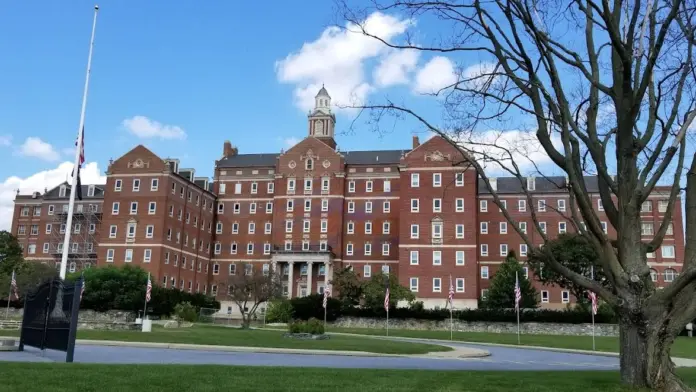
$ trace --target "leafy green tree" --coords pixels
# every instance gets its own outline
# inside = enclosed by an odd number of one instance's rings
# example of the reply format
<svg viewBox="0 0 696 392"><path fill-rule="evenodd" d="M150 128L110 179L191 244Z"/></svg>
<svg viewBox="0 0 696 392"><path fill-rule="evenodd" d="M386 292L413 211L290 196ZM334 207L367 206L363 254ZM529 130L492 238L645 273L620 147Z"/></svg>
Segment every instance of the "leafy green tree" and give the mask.
<svg viewBox="0 0 696 392"><path fill-rule="evenodd" d="M514 308L515 304L515 296L514 291L516 279L518 276L522 298L520 302L520 308L536 308L538 304L537 292L526 277L525 279L523 268L516 258L514 251L511 251L492 278L487 297L483 302L484 306L490 308Z"/></svg>
<svg viewBox="0 0 696 392"><path fill-rule="evenodd" d="M270 323L286 323L290 322L293 318L293 313L294 311L292 303L286 298L281 298L269 301L267 308L266 320Z"/></svg>
<svg viewBox="0 0 696 392"><path fill-rule="evenodd" d="M344 307L351 307L359 304L363 293L363 283L361 280L360 276L349 267L345 267L334 272L334 275L332 281L332 297L336 298L341 301L341 305Z"/></svg>
<svg viewBox="0 0 696 392"><path fill-rule="evenodd" d="M55 267L40 263L34 262L23 262L15 267L17 285L20 298L18 301L13 296L11 301L22 302L27 293L31 292L42 283L58 276L58 272ZM8 274L0 274L0 298L8 298L10 288L11 272Z"/></svg>
<svg viewBox="0 0 696 392"><path fill-rule="evenodd" d="M581 235L568 233L560 235L556 238L547 242L543 249L535 248L530 251L527 261L536 279L544 284L555 285L567 290L584 306L588 304L587 290L574 283L564 275L559 273L555 270L544 266L550 265L548 252L565 267L576 273L591 278L596 282L608 288L608 283L599 262L596 250L589 242L587 238Z"/></svg>
<svg viewBox="0 0 696 392"><path fill-rule="evenodd" d="M0 232L0 276L11 275L13 270L18 271L24 262L22 249L16 237L9 232L4 230Z"/></svg>
<svg viewBox="0 0 696 392"><path fill-rule="evenodd" d="M365 307L377 310L384 308L384 299L387 280L390 288L390 308L394 308L399 301L408 301L409 303L415 300L415 296L410 289L399 284L397 276L393 274L386 275L381 273L377 273L371 277L371 279L363 284L363 303Z"/></svg>
<svg viewBox="0 0 696 392"><path fill-rule="evenodd" d="M141 268L132 266L117 267L113 266L98 268L92 268L84 271L86 286L81 308L99 311L105 311L114 309L131 311L135 312L143 309L147 278L147 272ZM74 273L69 275L67 280L75 281L80 278L81 273Z"/></svg>

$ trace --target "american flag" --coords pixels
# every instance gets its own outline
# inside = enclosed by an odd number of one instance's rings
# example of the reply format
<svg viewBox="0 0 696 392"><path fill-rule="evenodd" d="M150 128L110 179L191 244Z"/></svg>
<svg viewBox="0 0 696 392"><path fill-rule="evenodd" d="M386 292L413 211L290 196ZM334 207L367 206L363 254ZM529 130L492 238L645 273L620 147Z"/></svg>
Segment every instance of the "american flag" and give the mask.
<svg viewBox="0 0 696 392"><path fill-rule="evenodd" d="M82 301L83 295L85 291L85 287L86 283L84 279L84 273L82 273L81 279L82 283L80 295L80 302Z"/></svg>
<svg viewBox="0 0 696 392"><path fill-rule="evenodd" d="M329 287L327 286L324 290L323 304L323 308L327 309L328 299L331 295L331 291Z"/></svg>
<svg viewBox="0 0 696 392"><path fill-rule="evenodd" d="M81 142L79 144L80 152L79 159L79 163L76 169L73 173L74 176L77 176L76 191L76 195L79 200L82 200L82 187L80 175L80 170L85 161L84 144L84 126L82 132ZM78 141L80 141L80 137L75 143L76 147L78 147Z"/></svg>
<svg viewBox="0 0 696 392"><path fill-rule="evenodd" d="M18 289L15 274L14 270L12 273L11 282L11 290L14 295L15 299L19 300Z"/></svg>
<svg viewBox="0 0 696 392"><path fill-rule="evenodd" d="M80 142L79 145L80 149L79 166L83 165L85 161L84 144L84 127L82 128L81 143ZM79 139L75 142L76 147L78 147L78 143Z"/></svg>
<svg viewBox="0 0 696 392"><path fill-rule="evenodd" d="M591 301L592 307L592 314L595 315L597 314L598 307L597 298L596 294L594 292L590 291L589 290L588 295Z"/></svg>
<svg viewBox="0 0 696 392"><path fill-rule="evenodd" d="M387 312L389 311L390 295L389 285L386 286L386 287L384 303L384 307Z"/></svg>
<svg viewBox="0 0 696 392"><path fill-rule="evenodd" d="M150 275L148 275L148 279L146 291L146 297L145 299L146 303L150 301L151 297L152 285L150 277Z"/></svg>
<svg viewBox="0 0 696 392"><path fill-rule="evenodd" d="M518 312L521 299L521 292L520 288L519 283L518 273L516 273L516 280L514 292L515 294L515 308Z"/></svg>
<svg viewBox="0 0 696 392"><path fill-rule="evenodd" d="M454 288L454 287L452 283L452 278L450 274L450 282L448 299L450 307L451 310L453 306Z"/></svg>

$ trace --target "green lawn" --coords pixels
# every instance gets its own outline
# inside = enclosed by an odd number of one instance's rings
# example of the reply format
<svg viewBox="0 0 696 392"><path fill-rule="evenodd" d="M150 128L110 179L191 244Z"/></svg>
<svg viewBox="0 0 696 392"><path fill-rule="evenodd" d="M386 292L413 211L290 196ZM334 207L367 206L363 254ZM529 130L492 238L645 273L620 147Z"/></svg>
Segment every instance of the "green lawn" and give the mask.
<svg viewBox="0 0 696 392"><path fill-rule="evenodd" d="M196 325L190 328L168 329L154 325L151 333L145 333L138 331L110 331L80 330L77 335L78 339L142 342L175 343L235 346L277 348L359 351L376 353L399 354L421 354L440 351L451 351L451 348L432 344L394 342L360 337L333 335L329 340L302 340L283 338L284 331L258 330L242 330L237 328L203 325ZM0 335L7 336L18 336L18 331L0 331Z"/></svg>
<svg viewBox="0 0 696 392"><path fill-rule="evenodd" d="M522 334L521 339L522 345L585 350L592 350L592 336L533 335ZM454 332L453 336L454 340L469 342L491 343L517 345L517 334L495 333L463 332ZM393 336L417 338L450 340L450 331L420 330L403 330L389 329L389 335ZM696 338L678 337L672 348L672 356L684 358L696 358ZM596 350L606 352L619 352L618 337L596 337ZM386 333L384 329L365 329L329 328L327 332L340 332L384 336Z"/></svg>
<svg viewBox="0 0 696 392"><path fill-rule="evenodd" d="M623 392L630 390L619 386L619 377L617 372L520 372L481 372L402 370L338 369L272 367L242 367L179 365L110 365L23 363L1 363L0 376L3 392L77 392L141 391L154 392L194 391L198 392L219 391L316 391L320 392L335 391L385 392L389 391L410 392L434 391L441 392L491 392L504 391L527 392L584 392L588 391ZM692 385L696 386L696 370L684 370L679 373Z"/></svg>

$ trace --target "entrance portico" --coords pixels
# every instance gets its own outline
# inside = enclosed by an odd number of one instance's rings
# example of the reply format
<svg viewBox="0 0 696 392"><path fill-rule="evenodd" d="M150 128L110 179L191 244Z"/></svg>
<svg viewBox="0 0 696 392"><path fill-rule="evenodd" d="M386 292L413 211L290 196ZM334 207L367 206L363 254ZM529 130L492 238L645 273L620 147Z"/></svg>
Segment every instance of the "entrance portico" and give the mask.
<svg viewBox="0 0 696 392"><path fill-rule="evenodd" d="M298 296L302 297L316 293L323 292L323 289L329 285L332 274L332 252L329 250L311 250L303 249L297 250L275 249L271 257L271 264L274 271L280 268L283 285L283 292L289 299Z"/></svg>

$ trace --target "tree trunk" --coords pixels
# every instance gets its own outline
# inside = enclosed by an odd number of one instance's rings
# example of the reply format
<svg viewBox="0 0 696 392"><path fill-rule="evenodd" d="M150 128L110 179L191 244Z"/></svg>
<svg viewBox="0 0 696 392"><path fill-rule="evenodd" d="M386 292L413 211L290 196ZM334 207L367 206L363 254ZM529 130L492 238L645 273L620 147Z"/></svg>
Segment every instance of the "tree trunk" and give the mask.
<svg viewBox="0 0 696 392"><path fill-rule="evenodd" d="M675 367L669 355L670 349L675 337L659 332L666 330L662 326L666 325L667 319L646 320L642 318L630 320L620 320L620 373L622 383L637 388L649 388L656 391L673 392L693 392L693 389L688 386L674 373Z"/></svg>
<svg viewBox="0 0 696 392"><path fill-rule="evenodd" d="M242 314L242 323L241 328L244 329L248 329L250 328L251 318L251 314L243 313Z"/></svg>

